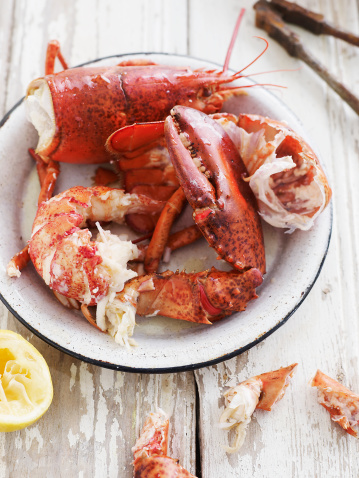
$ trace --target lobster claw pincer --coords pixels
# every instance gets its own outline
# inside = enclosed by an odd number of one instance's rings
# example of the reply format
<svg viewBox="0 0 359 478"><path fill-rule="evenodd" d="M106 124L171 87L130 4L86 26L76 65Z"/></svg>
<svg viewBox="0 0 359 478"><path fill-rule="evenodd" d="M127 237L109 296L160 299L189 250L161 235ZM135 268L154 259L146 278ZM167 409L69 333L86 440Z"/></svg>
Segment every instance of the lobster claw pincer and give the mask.
<svg viewBox="0 0 359 478"><path fill-rule="evenodd" d="M265 274L265 255L262 229L255 198L247 183L241 178L247 172L237 150L232 141L222 127L207 115L191 108L182 106L175 106L165 121L165 133L167 145L177 176L189 203L194 210L193 217L209 244L224 259L238 269L256 268Z"/></svg>

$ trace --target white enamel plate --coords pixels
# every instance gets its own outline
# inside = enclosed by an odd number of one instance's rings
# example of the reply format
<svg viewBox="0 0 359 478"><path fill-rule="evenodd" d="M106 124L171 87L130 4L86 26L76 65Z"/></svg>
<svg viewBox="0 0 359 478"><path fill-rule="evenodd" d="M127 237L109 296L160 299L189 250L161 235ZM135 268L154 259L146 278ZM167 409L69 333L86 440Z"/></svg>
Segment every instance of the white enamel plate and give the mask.
<svg viewBox="0 0 359 478"><path fill-rule="evenodd" d="M258 299L250 302L245 312L234 314L211 326L201 325L161 317L139 318L134 335L139 347L128 350L120 346L107 334L101 333L87 322L80 312L66 309L59 303L32 266L28 265L18 279L7 277L6 266L11 257L23 248L30 235L31 225L35 214L38 191L38 182L34 163L27 153L28 147L36 147L38 135L26 118L22 100L6 116L0 124L0 228L1 232L0 251L0 298L13 314L34 333L53 346L79 359L105 367L128 371L154 373L195 369L228 359L248 349L272 333L290 317L304 300L317 278L325 258L330 239L332 220L331 207L327 208L309 232L296 231L290 235L264 224L267 270L262 286L257 289ZM225 111L263 114L278 120L284 120L312 145L298 120L289 109L274 96L261 87L250 88L247 95L232 99L223 106ZM218 267L215 254L203 239L192 245L173 253L169 265L170 269L202 270L214 265ZM76 185L88 186L93 184L91 178L96 167L63 164L61 168L61 174L56 193ZM139 58L146 56L159 63L211 68L218 68L217 65L188 57L158 54L138 54ZM101 64L115 64L122 60L120 56L101 60Z"/></svg>

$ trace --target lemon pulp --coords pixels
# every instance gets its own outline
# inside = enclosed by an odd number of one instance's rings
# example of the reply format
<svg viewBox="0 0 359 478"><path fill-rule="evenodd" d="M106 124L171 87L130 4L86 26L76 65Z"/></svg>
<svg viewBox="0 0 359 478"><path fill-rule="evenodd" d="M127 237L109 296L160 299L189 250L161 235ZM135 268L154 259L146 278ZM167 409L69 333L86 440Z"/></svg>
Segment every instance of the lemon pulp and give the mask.
<svg viewBox="0 0 359 478"><path fill-rule="evenodd" d="M33 423L43 415L51 404L53 393L51 377L48 367L43 357L32 345L19 335L11 331L5 330L0 330L0 432L13 431L23 428Z"/></svg>

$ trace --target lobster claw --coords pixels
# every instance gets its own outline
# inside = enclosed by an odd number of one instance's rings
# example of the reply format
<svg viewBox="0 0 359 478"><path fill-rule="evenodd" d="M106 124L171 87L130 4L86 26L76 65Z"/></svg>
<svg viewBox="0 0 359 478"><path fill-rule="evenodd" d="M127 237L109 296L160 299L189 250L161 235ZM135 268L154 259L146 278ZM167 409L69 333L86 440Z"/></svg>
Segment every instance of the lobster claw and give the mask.
<svg viewBox="0 0 359 478"><path fill-rule="evenodd" d="M254 268L241 272L233 270L228 272L220 271L214 268L196 273L188 273L167 271L161 274L152 274L135 278L128 282L125 288L117 297L128 297L133 286L140 292L137 305L137 314L142 315L150 315L158 313L165 316L197 323L210 324L237 311L244 311L249 301L257 298L255 289L261 285L263 279L260 271ZM144 288L142 283L151 283L152 287Z"/></svg>
<svg viewBox="0 0 359 478"><path fill-rule="evenodd" d="M235 145L221 126L207 115L194 109L182 106L175 106L165 121L165 135L168 149L180 183L190 204L194 211L193 217L209 244L224 259L238 269L256 268L265 274L265 255L262 229L255 198L249 186L242 178L247 172Z"/></svg>
<svg viewBox="0 0 359 478"><path fill-rule="evenodd" d="M164 121L156 121L158 122L136 123L122 127L110 135L106 142L106 150L116 155L130 153L139 149L147 146L163 136Z"/></svg>

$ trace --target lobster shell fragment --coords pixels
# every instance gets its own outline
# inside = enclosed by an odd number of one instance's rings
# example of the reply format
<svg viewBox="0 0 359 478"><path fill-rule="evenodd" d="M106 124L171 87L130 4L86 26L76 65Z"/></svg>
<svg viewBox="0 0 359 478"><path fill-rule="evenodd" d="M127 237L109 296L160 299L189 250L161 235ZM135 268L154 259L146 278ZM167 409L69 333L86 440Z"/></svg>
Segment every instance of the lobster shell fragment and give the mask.
<svg viewBox="0 0 359 478"><path fill-rule="evenodd" d="M228 430L233 429L237 432L234 444L226 449L227 453L232 453L236 452L240 449L244 442L246 434L246 429L251 420L252 415L256 409L271 411L273 405L283 398L284 394L295 371L297 362L289 366L255 376L244 381L226 391L224 395L226 407L220 418L220 428Z"/></svg>
<svg viewBox="0 0 359 478"><path fill-rule="evenodd" d="M187 471L180 465L176 459L167 456L168 440L168 433L169 421L166 415L161 411L156 413L151 413L145 421L141 434L132 450L134 455L134 478L197 478Z"/></svg>
<svg viewBox="0 0 359 478"><path fill-rule="evenodd" d="M337 423L349 434L357 438L358 438L359 426L359 396L335 380L318 370L311 383L312 387L317 387L318 393L318 401L330 414L332 420Z"/></svg>

